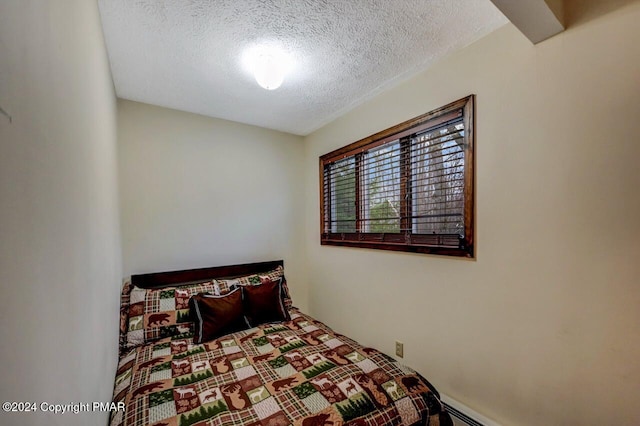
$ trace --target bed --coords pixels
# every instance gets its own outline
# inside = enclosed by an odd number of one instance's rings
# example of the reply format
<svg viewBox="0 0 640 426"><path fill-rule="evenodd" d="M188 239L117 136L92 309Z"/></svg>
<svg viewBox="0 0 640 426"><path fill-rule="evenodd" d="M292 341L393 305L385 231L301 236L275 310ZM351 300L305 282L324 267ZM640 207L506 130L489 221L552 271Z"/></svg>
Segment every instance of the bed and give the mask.
<svg viewBox="0 0 640 426"><path fill-rule="evenodd" d="M134 275L122 290L120 318L120 356L114 385L113 402L124 402L125 409L111 414L110 425L143 426L235 425L264 426L295 425L312 426L365 425L452 425L451 419L441 403L436 389L421 375L374 349L365 347L293 307L284 275L283 261L266 262L140 275ZM222 328L223 335L211 335L205 310L233 306L238 296L241 301L245 326L231 321ZM269 289L279 299L273 315L286 315L278 321L268 315L260 320L257 306L270 298L263 292Z"/></svg>

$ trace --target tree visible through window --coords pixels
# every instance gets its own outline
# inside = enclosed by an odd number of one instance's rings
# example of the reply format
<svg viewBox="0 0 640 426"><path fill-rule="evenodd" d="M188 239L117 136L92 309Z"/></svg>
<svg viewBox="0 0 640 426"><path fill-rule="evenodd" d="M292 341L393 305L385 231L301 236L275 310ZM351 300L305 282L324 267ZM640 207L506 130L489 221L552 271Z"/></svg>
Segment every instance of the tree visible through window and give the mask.
<svg viewBox="0 0 640 426"><path fill-rule="evenodd" d="M331 205L331 217L335 218L333 222L332 232L339 233L349 233L356 232L356 195L355 191L356 187L355 180L355 163L353 158L349 158L334 164L333 171L334 178Z"/></svg>
<svg viewBox="0 0 640 426"><path fill-rule="evenodd" d="M321 192L322 224L321 243L327 244L444 254L473 257L473 107L474 97L471 96L320 157L322 180Z"/></svg>
<svg viewBox="0 0 640 426"><path fill-rule="evenodd" d="M373 150L364 154L363 159L365 197L364 210L364 222L363 232L400 232L400 200L399 143L396 141Z"/></svg>
<svg viewBox="0 0 640 426"><path fill-rule="evenodd" d="M464 152L462 140L464 139L464 127L462 123L453 123L416 136L411 142L415 160L412 165L412 183L413 203L412 232L420 234L441 233L464 235Z"/></svg>

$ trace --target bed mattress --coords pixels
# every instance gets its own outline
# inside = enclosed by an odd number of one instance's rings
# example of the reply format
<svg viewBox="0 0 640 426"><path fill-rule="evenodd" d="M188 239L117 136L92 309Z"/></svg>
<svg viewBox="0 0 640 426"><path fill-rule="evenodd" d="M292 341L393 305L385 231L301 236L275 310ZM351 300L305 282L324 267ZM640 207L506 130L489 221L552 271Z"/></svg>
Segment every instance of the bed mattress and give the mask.
<svg viewBox="0 0 640 426"><path fill-rule="evenodd" d="M126 409L112 414L111 426L259 425L264 426L295 425L314 426L365 425L451 425L451 419L440 402L438 393L428 381L414 371L375 349L363 347L353 340L337 333L327 326L293 307L290 311L291 321L263 324L258 327L230 334L202 344L193 344L191 339L174 336L136 347L124 354L119 361L114 390L114 402L124 402Z"/></svg>

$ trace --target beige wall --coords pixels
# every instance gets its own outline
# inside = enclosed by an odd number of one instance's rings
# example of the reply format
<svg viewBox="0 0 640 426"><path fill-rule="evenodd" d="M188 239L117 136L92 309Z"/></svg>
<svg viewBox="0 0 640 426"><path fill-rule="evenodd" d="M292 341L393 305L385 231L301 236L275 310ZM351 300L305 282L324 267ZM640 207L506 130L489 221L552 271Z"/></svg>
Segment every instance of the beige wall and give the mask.
<svg viewBox="0 0 640 426"><path fill-rule="evenodd" d="M0 106L12 115L13 123L0 116L0 333L0 400L59 403L105 401L111 400L117 355L118 297L122 275L118 215L116 148L116 104L96 1L39 1L9 0L0 2ZM106 425L108 412L55 415L41 413L19 414L1 412L1 425Z"/></svg>
<svg viewBox="0 0 640 426"><path fill-rule="evenodd" d="M430 378L442 392L505 424L548 425L640 424L640 361L640 244L640 168L637 161L640 156L640 2L635 3L574 27L562 34L533 47L511 24L442 61L430 70L381 95L306 138L306 233L311 313L340 331L392 354L395 339L405 342L405 361ZM477 261L329 246L319 245L318 156L471 93L477 94Z"/></svg>
<svg viewBox="0 0 640 426"><path fill-rule="evenodd" d="M307 307L307 292L304 280L303 233L303 143L300 137L256 127L138 103L120 100L118 106L119 160L124 266L126 274L240 263L278 259L283 259L294 302L298 306Z"/></svg>

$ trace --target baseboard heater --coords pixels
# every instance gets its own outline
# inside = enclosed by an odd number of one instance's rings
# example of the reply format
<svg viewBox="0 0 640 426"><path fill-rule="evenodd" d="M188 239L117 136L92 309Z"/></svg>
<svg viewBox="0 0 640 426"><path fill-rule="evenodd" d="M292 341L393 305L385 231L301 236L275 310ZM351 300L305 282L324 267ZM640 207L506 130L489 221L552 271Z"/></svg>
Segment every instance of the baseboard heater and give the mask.
<svg viewBox="0 0 640 426"><path fill-rule="evenodd" d="M455 426L501 426L500 424L478 413L460 402L445 395L441 395L441 400L447 410L453 419Z"/></svg>

